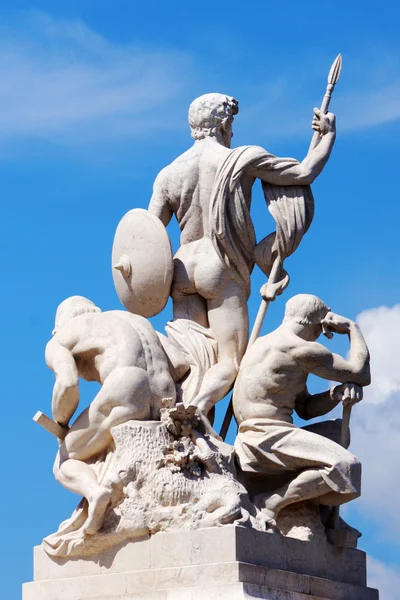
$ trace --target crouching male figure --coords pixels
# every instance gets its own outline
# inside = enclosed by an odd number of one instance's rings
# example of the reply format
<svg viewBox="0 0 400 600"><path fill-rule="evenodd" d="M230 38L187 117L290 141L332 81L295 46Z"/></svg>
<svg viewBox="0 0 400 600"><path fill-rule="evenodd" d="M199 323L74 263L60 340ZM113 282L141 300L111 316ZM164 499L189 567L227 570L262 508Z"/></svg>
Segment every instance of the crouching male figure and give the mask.
<svg viewBox="0 0 400 600"><path fill-rule="evenodd" d="M252 498L264 514L269 525L275 526L278 513L288 505L306 500L319 504L336 506L360 496L361 466L357 458L337 443L318 434L294 425L292 419L293 411L306 420L326 414L341 402L352 405L362 400L362 387L370 384L369 352L358 326L355 322L335 314L318 298L312 295L300 294L287 301L283 322L275 331L257 340L247 352L241 364L234 390L234 413L239 426L235 447L240 468L255 484L259 493ZM348 335L350 343L349 356L347 360L331 352L315 341L323 331L330 338L333 332ZM307 392L307 377L311 373L325 379L341 382L325 392L312 395ZM281 483L271 487L273 481Z"/></svg>
<svg viewBox="0 0 400 600"><path fill-rule="evenodd" d="M88 516L84 526L84 534L93 534L100 528L112 492L98 483L96 473L90 464L91 460L106 451L112 443L111 428L130 420L159 420L163 400L172 406L175 402L175 385L169 369L172 361L166 355L157 334L149 322L143 317L122 311L109 311L104 313L89 300L78 295L64 300L57 309L55 329L52 337L46 348L46 363L57 375L53 391L52 408L54 420L67 429L67 434L61 444L54 466L55 477L66 489L84 496L88 502ZM102 387L87 409L82 412L68 430L68 424L79 404L79 377L89 381L97 381Z"/></svg>

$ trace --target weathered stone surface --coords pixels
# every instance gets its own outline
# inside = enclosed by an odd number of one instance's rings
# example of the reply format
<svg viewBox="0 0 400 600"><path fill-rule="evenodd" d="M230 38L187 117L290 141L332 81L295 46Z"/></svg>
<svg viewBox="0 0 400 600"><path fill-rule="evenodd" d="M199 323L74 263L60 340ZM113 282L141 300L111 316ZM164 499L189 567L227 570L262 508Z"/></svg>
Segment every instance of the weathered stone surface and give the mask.
<svg viewBox="0 0 400 600"><path fill-rule="evenodd" d="M357 550L340 550L328 545L323 550L310 542L302 542L274 534L229 525L222 528L211 528L192 531L163 533L104 552L101 556L83 559L56 559L49 557L39 546L35 550L34 582L24 585L23 600L182 600L232 600L244 598L258 598L273 600L378 600L377 592L366 587L365 554Z"/></svg>
<svg viewBox="0 0 400 600"><path fill-rule="evenodd" d="M111 429L115 447L101 464L101 472L98 477L99 485L111 490L111 498L104 516L103 524L98 532L89 536L85 534L84 524L87 518L87 502L83 500L70 519L61 525L60 530L43 541L46 552L58 557L66 557L98 555L105 550L129 539L140 538L149 534L167 530L188 529L226 524L242 518L242 499L247 497L246 491L236 479L233 461L233 449L225 443L210 439L192 429L188 411L181 405L172 409L164 409L161 422L130 421ZM197 418L192 414L192 421L196 424ZM190 537L182 537L191 544ZM157 547L157 540L152 544Z"/></svg>
<svg viewBox="0 0 400 600"><path fill-rule="evenodd" d="M378 592L369 588L351 585L289 572L257 567L243 563L221 563L211 566L175 568L129 574L119 574L96 577L84 577L77 580L61 580L24 584L23 600L90 600L234 600L254 598L269 600L378 600ZM155 584L162 587L154 589Z"/></svg>
<svg viewBox="0 0 400 600"><path fill-rule="evenodd" d="M35 548L34 561L34 580L38 581L130 572L217 564L223 561L230 562L236 561L314 576L360 586L366 586L366 566L365 553L355 549L341 549L328 544L308 542L287 538L277 533L257 531L253 529L232 525L221 527L182 531L164 532L117 547L87 558L67 559L51 557L39 546Z"/></svg>

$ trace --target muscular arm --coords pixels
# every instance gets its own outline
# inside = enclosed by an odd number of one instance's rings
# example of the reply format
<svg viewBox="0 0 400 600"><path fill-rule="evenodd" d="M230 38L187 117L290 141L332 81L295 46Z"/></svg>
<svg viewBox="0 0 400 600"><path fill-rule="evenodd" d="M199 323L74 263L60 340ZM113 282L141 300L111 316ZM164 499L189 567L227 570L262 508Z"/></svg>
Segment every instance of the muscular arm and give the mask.
<svg viewBox="0 0 400 600"><path fill-rule="evenodd" d="M331 389L325 391L317 394L309 394L306 387L303 392L297 396L295 403L295 411L301 419L308 420L324 415L328 413L335 408L340 401L339 397L334 396Z"/></svg>
<svg viewBox="0 0 400 600"><path fill-rule="evenodd" d="M349 358L347 360L336 354L332 353L320 344L313 342L306 342L294 350L294 357L307 371L325 379L337 381L341 383L354 383L362 386L366 386L370 384L369 352L365 341L357 324L348 320L348 334L350 342Z"/></svg>
<svg viewBox="0 0 400 600"><path fill-rule="evenodd" d="M159 173L153 185L153 193L149 205L148 210L160 219L166 228L172 217L172 211L169 204L168 195L167 179L164 170Z"/></svg>
<svg viewBox="0 0 400 600"><path fill-rule="evenodd" d="M301 163L297 163L292 166L289 164L283 168L277 163L275 169L269 160L264 165L262 163L251 171L251 175L260 179L265 182L277 185L310 185L322 171L331 153L335 141L336 135L335 117L330 113L324 115L315 109L316 114L313 121L313 128L322 132L323 136L317 146L312 150L307 155Z"/></svg>
<svg viewBox="0 0 400 600"><path fill-rule="evenodd" d="M63 426L67 426L79 403L78 372L75 361L72 354L69 350L59 343L55 336L47 345L45 357L47 365L55 373L56 381L53 389L52 402L52 411L54 420Z"/></svg>

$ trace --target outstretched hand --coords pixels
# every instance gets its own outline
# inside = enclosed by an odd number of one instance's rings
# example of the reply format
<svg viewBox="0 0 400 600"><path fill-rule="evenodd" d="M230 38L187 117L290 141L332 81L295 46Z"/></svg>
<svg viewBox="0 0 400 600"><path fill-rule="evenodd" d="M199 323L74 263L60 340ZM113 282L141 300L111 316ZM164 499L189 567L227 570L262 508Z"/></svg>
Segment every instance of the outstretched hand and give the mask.
<svg viewBox="0 0 400 600"><path fill-rule="evenodd" d="M314 116L312 122L312 128L316 131L322 136L326 135L328 133L336 131L336 118L334 114L329 112L325 114L321 112L321 110L317 108L314 108Z"/></svg>

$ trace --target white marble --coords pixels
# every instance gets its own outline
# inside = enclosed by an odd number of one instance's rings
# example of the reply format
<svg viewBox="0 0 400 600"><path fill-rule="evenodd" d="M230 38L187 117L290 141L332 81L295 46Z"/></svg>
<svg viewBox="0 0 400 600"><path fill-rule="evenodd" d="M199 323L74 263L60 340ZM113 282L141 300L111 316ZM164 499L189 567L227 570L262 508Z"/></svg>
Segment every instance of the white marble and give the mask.
<svg viewBox="0 0 400 600"><path fill-rule="evenodd" d="M247 345L249 328L247 302L250 291L250 275L255 261L271 279L262 293L265 298L274 299L288 285L288 277L283 268L284 259L296 249L311 223L313 212L313 198L309 186L322 171L329 157L334 144L336 132L334 115L316 109L311 127L320 135L320 143L309 152L301 163L294 159L280 158L255 145L231 149L233 120L238 111L238 100L224 94L210 93L195 99L189 109L189 122L194 143L190 148L161 171L155 181L148 210L167 226L174 214L181 229L180 247L174 257L174 271L171 291L174 319L188 319L200 325L210 327L217 341L217 361L204 376L200 389L190 401L205 414L229 391L234 381ZM256 178L262 181L267 205L277 225L277 231L267 236L256 249L256 238L250 214L251 190Z"/></svg>
<svg viewBox="0 0 400 600"><path fill-rule="evenodd" d="M92 600L102 598L106 600L150 599L211 598L263 598L272 600L310 598L337 600L378 600L377 592L365 586L365 554L356 550L338 551L327 544L323 553L311 544L283 538L277 543L274 534L255 532L250 529L228 526L194 531L164 533L123 546L113 554L109 551L91 559L63 560L50 558L40 547L35 551L35 581L24 586L23 600Z"/></svg>
<svg viewBox="0 0 400 600"><path fill-rule="evenodd" d="M70 518L62 523L57 532L45 538L44 547L49 554L61 557L93 554L124 541L159 531L181 527L197 527L231 522L242 517L242 496L246 496L246 491L236 479L232 448L216 439L212 441L201 433L202 423L194 408L188 409L181 404L175 406L176 394L174 375L180 372L178 350L168 354L173 344L158 335L148 321L141 316L122 311L103 312L86 298L75 296L62 302L57 311L55 329L46 349L46 362L56 375L52 401L53 418L63 433L54 467L55 476L68 490L82 495L84 499ZM79 378L101 382L102 387L87 409L80 414L70 427L70 421L79 406Z"/></svg>
<svg viewBox="0 0 400 600"><path fill-rule="evenodd" d="M359 533L340 520L338 506L360 496L361 463L348 449L350 409L363 398L363 387L369 384L369 353L359 328L349 319L333 313L320 299L303 293L287 301L284 321L278 329L258 339L268 304L278 298L291 283L284 261L297 250L313 220L314 200L310 185L323 172L336 140L336 118L327 108L340 72L340 55L330 70L324 101L311 120L314 137L304 160L277 157L257 145L231 149L233 121L238 112L238 101L224 94L208 93L192 101L188 118L194 145L158 173L148 209L133 208L121 219L114 238L112 268L115 289L126 310L103 311L82 295L69 297L58 306L53 336L46 348L46 361L55 376L52 398L52 420L39 411L34 420L58 438L59 447L54 466L55 477L66 489L83 497L71 517L35 551L35 580L24 588L24 600L44 600L230 598L376 600L376 592L366 589L365 555L355 549ZM213 407L233 388L233 410L240 429L234 447L224 443L212 428ZM274 220L276 230L257 242L250 212L252 186L260 179L267 208ZM269 279L261 288L261 306L250 336L248 308L252 269L256 263ZM327 414L341 402L344 408L343 420L298 428L291 421L294 411L305 420ZM321 333L347 335L351 344L345 359L316 342ZM174 319L166 324L166 336L154 330L147 318L160 313L171 295ZM88 408L80 412L79 379L100 383ZM322 393L311 395L306 388L309 373L339 384ZM180 245L174 257L166 227L175 215L181 232Z"/></svg>
<svg viewBox="0 0 400 600"><path fill-rule="evenodd" d="M127 213L119 223L115 235L112 252L112 271L115 288L122 303L128 311L146 317L151 317L159 313L164 308L169 296L173 273L172 250L168 235L160 220L146 210L135 208Z"/></svg>
<svg viewBox="0 0 400 600"><path fill-rule="evenodd" d="M99 473L104 457L113 446L112 428L131 419L137 420L160 419L160 408L167 403L172 406L175 401L175 385L169 369L168 360L157 335L150 323L143 317L122 311L103 312L88 299L80 296L73 296L63 301L57 310L53 336L46 348L46 362L56 376L52 398L52 408L53 418L66 432L55 461L54 472L56 479L69 490L83 496L89 505L81 525L82 535L89 535L98 531L102 525L106 509L112 494L111 487L100 484ZM69 425L79 406L79 378L101 383L101 389L88 407Z"/></svg>
<svg viewBox="0 0 400 600"><path fill-rule="evenodd" d="M366 561L364 552L354 549L337 549L326 541L314 540L305 542L289 538L276 533L257 531L251 528L228 525L222 527L164 532L104 551L98 554L83 558L75 558L69 559L49 556L42 547L35 548L34 559L34 581L74 578L84 576L115 574L128 572L161 570L172 568L219 564L222 558L227 562L242 562L266 567L270 569L280 569L361 586L366 586Z"/></svg>
<svg viewBox="0 0 400 600"><path fill-rule="evenodd" d="M235 449L241 471L253 480L252 498L270 526L279 526L279 515L283 509L297 503L312 500L323 505L339 505L360 496L361 466L357 458L336 441L347 436L338 435L336 440L325 438L319 423L317 432L310 427L301 428L294 425L292 419L294 411L305 420L327 414L341 402L348 410L363 398L362 387L370 384L370 361L368 349L358 325L350 319L333 313L325 303L315 296L301 293L287 301L283 322L276 330L258 339L247 351L241 363L233 394L234 414L239 426ZM348 336L350 344L348 359L335 354L316 341L323 332L330 338L334 333ZM326 391L311 395L307 389L307 379L310 373L326 380L341 382Z"/></svg>
<svg viewBox="0 0 400 600"><path fill-rule="evenodd" d="M86 525L90 515L90 502L83 500L70 518L62 523L58 531L42 540L46 552L54 557L67 558L83 556L97 556L100 552L126 541L156 533L155 540L165 531L223 525L247 517L243 510L247 496L245 488L236 480L232 447L203 435L196 428L200 419L180 404L174 407L161 409L161 421L146 421L130 420L111 429L112 444L103 459L94 466L98 485L109 491L109 499L102 517L101 527L88 535ZM191 544L190 537L185 537L186 544Z"/></svg>
<svg viewBox="0 0 400 600"><path fill-rule="evenodd" d="M318 579L285 571L271 570L260 567L255 567L241 563L220 563L213 568L195 567L186 567L179 569L166 569L161 572L154 571L134 575L112 575L72 580L47 581L27 584L23 586L23 600L100 600L237 600L255 598L267 600L379 600L377 591L369 588L334 582L324 579ZM160 589L155 589L154 585L160 585Z"/></svg>

